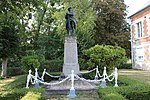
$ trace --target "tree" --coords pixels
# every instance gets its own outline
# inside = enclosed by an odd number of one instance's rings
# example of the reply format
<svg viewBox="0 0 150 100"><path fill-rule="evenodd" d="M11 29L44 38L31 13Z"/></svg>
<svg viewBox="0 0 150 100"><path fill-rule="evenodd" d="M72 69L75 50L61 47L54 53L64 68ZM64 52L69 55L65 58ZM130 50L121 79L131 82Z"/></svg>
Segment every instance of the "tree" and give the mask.
<svg viewBox="0 0 150 100"><path fill-rule="evenodd" d="M11 11L10 10L8 7L5 7L6 11L1 11L0 14L1 18L0 16L1 20L0 18L0 42L1 46L0 51L0 58L2 58L2 69L1 76L4 77L7 75L7 68L8 58L14 54L16 53L18 46L19 39L17 34L18 30L19 21L16 16L16 14Z"/></svg>
<svg viewBox="0 0 150 100"><path fill-rule="evenodd" d="M25 24L23 24L23 17L24 19L26 15L27 17L26 13L24 13L25 10L23 9L27 6L31 4L31 2L34 2L35 7L39 1L35 2L33 1L35 0L28 0L24 1L16 0L1 0L0 3L0 35L0 45L1 43L0 52L0 57L2 60L2 69L1 76L3 76L3 77L7 75L7 67L8 59L16 54L19 48L18 48L21 42L19 37L21 32L23 32L23 29L25 29Z"/></svg>
<svg viewBox="0 0 150 100"><path fill-rule="evenodd" d="M129 30L129 26L125 20L126 14L126 6L124 2L124 0L92 0L93 8L96 12L97 14L97 18L95 22L95 24L96 24L94 29L96 34L94 35L94 39L96 44L101 44L116 45L121 46L121 47L126 49L126 51L128 58L130 55L130 43L129 41L130 37Z"/></svg>
<svg viewBox="0 0 150 100"><path fill-rule="evenodd" d="M95 24L94 23L95 17L95 13L92 8L91 6L91 2L88 0L61 0L59 4L58 9L54 14L53 16L54 20L56 20L55 26L57 26L56 29L57 34L59 34L63 39L66 33L67 33L65 27L66 22L65 17L65 15L69 7L72 7L72 9L75 13L75 17L77 24L77 28L75 33L77 37L78 41L78 49L80 57L81 55L83 50L88 48L92 46L94 42L93 40L93 36L94 32L93 29Z"/></svg>
<svg viewBox="0 0 150 100"><path fill-rule="evenodd" d="M34 48L39 49L44 48L45 52L45 58L48 60L58 59L62 59L63 57L63 40L60 35L59 36L56 32L56 28L55 24L57 21L58 20L54 20L53 15L57 10L56 4L57 5L59 1L59 0L58 1L56 0L55 1L51 0L52 1L48 1L44 2L44 4L39 10L38 8L37 14L36 12L37 17L35 17L36 22L40 24L37 24L38 29L36 33L38 33L38 35L36 35L33 42L34 46Z"/></svg>
<svg viewBox="0 0 150 100"><path fill-rule="evenodd" d="M56 28L54 27L54 23L57 21L53 19L52 16L53 14L56 10L55 4L56 6L58 1L59 3L59 0L38 0L41 1L37 3L37 6L34 6L31 2L30 5L24 8L22 13L23 13L24 16L20 19L22 19L22 24L24 29L23 30L20 34L21 40L21 49L23 55L24 51L33 49L33 50L37 51L42 50L45 55L45 58L50 60L53 59L58 59L62 58L63 44L63 39L61 39L59 35L55 33Z"/></svg>

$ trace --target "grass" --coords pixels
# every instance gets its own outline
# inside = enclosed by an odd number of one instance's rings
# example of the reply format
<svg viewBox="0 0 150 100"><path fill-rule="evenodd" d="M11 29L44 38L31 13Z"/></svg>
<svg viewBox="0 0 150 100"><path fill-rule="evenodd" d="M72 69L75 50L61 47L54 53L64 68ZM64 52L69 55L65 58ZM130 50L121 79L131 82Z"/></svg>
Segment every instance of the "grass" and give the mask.
<svg viewBox="0 0 150 100"><path fill-rule="evenodd" d="M43 98L44 94L44 89L36 89L30 88L32 89L26 89L25 87L26 79L26 75L20 75L22 76L18 76L5 79L0 80L0 100L29 100L28 97L32 97L32 99L30 100L42 100L44 97Z"/></svg>
<svg viewBox="0 0 150 100"><path fill-rule="evenodd" d="M119 76L118 83L119 87L117 88L112 87L111 84L106 88L104 89L99 88L98 93L101 99L104 100L150 100L150 73L148 71L134 70L119 70Z"/></svg>
<svg viewBox="0 0 150 100"><path fill-rule="evenodd" d="M137 80L150 84L150 72L149 71L135 70L131 69L129 70L122 69L124 70L120 69L119 71L119 75L123 76L127 76L129 78Z"/></svg>

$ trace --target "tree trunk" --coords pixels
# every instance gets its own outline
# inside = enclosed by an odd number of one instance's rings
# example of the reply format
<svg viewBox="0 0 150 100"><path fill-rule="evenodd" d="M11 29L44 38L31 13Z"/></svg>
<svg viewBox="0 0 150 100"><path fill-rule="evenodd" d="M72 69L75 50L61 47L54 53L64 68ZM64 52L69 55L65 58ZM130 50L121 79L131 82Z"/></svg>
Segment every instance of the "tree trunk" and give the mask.
<svg viewBox="0 0 150 100"><path fill-rule="evenodd" d="M7 68L8 58L2 58L2 68L1 75L2 77L6 77L7 75Z"/></svg>

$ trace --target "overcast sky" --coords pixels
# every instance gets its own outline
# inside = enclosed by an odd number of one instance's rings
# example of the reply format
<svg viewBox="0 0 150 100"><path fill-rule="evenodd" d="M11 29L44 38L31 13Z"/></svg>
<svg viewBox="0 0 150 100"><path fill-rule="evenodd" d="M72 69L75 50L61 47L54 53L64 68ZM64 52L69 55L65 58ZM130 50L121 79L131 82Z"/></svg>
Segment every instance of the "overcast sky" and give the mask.
<svg viewBox="0 0 150 100"><path fill-rule="evenodd" d="M129 16L133 14L141 9L145 6L149 4L150 4L150 0L124 0L126 5L129 6L127 10L128 10L128 16Z"/></svg>

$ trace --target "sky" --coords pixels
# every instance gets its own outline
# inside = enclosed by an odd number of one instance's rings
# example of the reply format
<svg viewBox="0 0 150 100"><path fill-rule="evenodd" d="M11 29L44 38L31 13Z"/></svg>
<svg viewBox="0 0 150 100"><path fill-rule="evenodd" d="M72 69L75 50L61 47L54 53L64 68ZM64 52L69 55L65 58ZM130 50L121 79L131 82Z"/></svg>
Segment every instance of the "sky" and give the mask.
<svg viewBox="0 0 150 100"><path fill-rule="evenodd" d="M129 6L127 10L128 10L128 12L127 16L129 16L135 13L141 9L145 6L149 4L150 4L150 0L124 0L126 5Z"/></svg>

